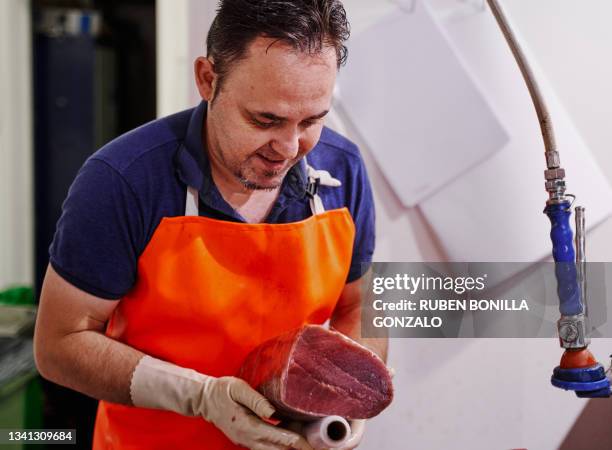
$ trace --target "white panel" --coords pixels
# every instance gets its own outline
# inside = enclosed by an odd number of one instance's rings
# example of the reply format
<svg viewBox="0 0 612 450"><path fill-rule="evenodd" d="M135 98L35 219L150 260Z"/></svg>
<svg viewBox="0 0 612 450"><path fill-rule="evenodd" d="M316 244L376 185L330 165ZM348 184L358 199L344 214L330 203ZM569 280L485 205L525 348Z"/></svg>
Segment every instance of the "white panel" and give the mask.
<svg viewBox="0 0 612 450"><path fill-rule="evenodd" d="M31 76L30 2L26 0L5 0L0 2L0 73L0 142L0 290L13 283L33 284L33 191L32 187L33 173L32 159Z"/></svg>
<svg viewBox="0 0 612 450"><path fill-rule="evenodd" d="M190 107L190 100L189 95L191 86L193 82L191 61L189 59L189 12L190 0L156 0L156 41L157 89L157 116L162 117Z"/></svg>
<svg viewBox="0 0 612 450"><path fill-rule="evenodd" d="M339 77L339 99L343 110L368 145L392 187L405 206L414 205L466 170L495 153L507 142L508 137L490 106L424 3L417 1L409 13L400 9L349 41L349 60Z"/></svg>
<svg viewBox="0 0 612 450"><path fill-rule="evenodd" d="M448 29L458 48L486 88L509 128L511 140L502 151L453 182L420 205L452 261L534 261L551 255L550 224L542 212L547 196L543 186L544 149L536 115L523 80L511 54L489 11L470 15L448 23ZM568 192L578 195L578 203L586 208L587 225L591 227L603 221L612 211L612 190L581 137L532 56L530 62L550 109L562 165L566 169ZM529 56L528 45L523 45L525 52Z"/></svg>
<svg viewBox="0 0 612 450"><path fill-rule="evenodd" d="M201 100L195 85L193 65L195 59L206 54L206 37L211 23L214 17L217 0L157 0L156 7L157 33L157 116L162 117L197 105Z"/></svg>
<svg viewBox="0 0 612 450"><path fill-rule="evenodd" d="M561 353L556 339L393 339L389 363L396 371L394 379L394 402L381 415L369 421L361 450L404 449L446 450L451 449L492 450L529 449L556 450L586 402L551 386L549 380L554 366L558 365ZM594 340L592 348L599 356L604 356L612 340Z"/></svg>

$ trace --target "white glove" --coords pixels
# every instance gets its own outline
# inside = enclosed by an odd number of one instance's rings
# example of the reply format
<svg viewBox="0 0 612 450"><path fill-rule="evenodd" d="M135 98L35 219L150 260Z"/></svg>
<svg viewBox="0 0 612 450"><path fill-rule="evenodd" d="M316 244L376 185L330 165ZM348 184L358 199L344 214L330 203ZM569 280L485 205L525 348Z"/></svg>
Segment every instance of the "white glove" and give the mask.
<svg viewBox="0 0 612 450"><path fill-rule="evenodd" d="M218 378L201 374L193 370L180 367L145 355L137 365L132 376L130 393L133 404L138 407L167 410L188 416L200 416L212 423L224 433L233 443L254 450L278 450L292 448L303 450L312 450L311 446L300 435L284 429L272 426L260 420L270 417L275 411L273 406L259 393L242 380L234 377L224 377Z"/></svg>

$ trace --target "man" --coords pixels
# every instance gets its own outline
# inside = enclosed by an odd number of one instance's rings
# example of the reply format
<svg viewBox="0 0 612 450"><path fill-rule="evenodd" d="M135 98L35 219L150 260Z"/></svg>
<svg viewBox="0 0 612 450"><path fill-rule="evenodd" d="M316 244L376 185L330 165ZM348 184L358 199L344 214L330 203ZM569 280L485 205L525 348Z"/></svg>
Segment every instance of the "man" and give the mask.
<svg viewBox="0 0 612 450"><path fill-rule="evenodd" d="M336 73L345 57L348 28L344 9L338 0L224 0L208 35L207 56L195 60L195 80L203 101L197 108L149 123L107 144L84 164L70 189L50 252L50 263L43 287L35 338L37 364L43 377L100 399L94 441L94 449L242 448L263 449L310 448L301 436L265 422L275 410L269 402L244 382L234 377L248 352L265 340L308 323L330 322L330 326L359 341L360 291L374 245L374 209L366 172L355 145L322 126L323 118L330 108ZM385 359L386 342L376 341L369 344ZM355 436L350 447L357 446L360 436Z"/></svg>

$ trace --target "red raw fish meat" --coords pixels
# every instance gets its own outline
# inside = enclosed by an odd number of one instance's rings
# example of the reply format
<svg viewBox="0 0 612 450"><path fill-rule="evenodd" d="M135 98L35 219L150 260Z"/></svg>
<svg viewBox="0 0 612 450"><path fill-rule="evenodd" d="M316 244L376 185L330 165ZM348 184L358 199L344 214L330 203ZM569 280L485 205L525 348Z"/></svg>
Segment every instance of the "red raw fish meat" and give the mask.
<svg viewBox="0 0 612 450"><path fill-rule="evenodd" d="M238 376L246 381L272 402L280 415L291 419L308 420L331 415L338 415L348 419L366 419L377 415L391 403L393 396L391 376L383 361L373 352L340 333L315 325L308 325L265 342L252 351L247 357Z"/></svg>

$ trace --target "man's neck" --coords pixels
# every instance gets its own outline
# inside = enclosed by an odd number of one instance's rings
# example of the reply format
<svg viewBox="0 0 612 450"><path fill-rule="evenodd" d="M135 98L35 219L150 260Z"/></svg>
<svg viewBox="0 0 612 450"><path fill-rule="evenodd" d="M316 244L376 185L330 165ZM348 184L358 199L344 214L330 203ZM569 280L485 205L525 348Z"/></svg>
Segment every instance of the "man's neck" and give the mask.
<svg viewBox="0 0 612 450"><path fill-rule="evenodd" d="M234 183L227 183L220 177L215 177L215 171L211 166L213 180L219 191L227 203L243 217L249 223L258 223L263 222L268 215L277 199L280 192L280 187L270 190L256 190L248 189L238 182L238 186Z"/></svg>
<svg viewBox="0 0 612 450"><path fill-rule="evenodd" d="M228 173L227 169L216 162L213 158L209 158L212 178L215 185L226 202L235 210L249 223L256 223L263 222L268 215L280 193L280 187L268 190L261 189L257 190L246 188L233 174Z"/></svg>

